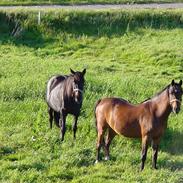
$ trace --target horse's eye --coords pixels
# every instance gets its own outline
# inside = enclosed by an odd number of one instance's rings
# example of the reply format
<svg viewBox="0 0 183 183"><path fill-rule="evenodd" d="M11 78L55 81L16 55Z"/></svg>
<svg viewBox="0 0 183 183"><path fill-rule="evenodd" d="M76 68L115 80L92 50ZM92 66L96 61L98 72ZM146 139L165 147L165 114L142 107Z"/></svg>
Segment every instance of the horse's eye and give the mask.
<svg viewBox="0 0 183 183"><path fill-rule="evenodd" d="M175 94L181 94L183 92L181 90L177 89L175 90Z"/></svg>
<svg viewBox="0 0 183 183"><path fill-rule="evenodd" d="M173 89L172 91L171 89L170 94L172 94L173 96L174 93Z"/></svg>

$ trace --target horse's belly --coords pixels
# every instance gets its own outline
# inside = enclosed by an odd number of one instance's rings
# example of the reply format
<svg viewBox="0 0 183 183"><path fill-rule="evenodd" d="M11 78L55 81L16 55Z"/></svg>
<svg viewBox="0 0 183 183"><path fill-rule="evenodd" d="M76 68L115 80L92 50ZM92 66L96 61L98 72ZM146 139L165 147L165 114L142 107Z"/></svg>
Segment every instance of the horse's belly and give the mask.
<svg viewBox="0 0 183 183"><path fill-rule="evenodd" d="M117 125L116 123L115 130L116 132L117 130L117 133L126 137L133 138L140 138L141 136L141 131L140 126L138 122L133 122L135 123L128 123L124 125Z"/></svg>
<svg viewBox="0 0 183 183"><path fill-rule="evenodd" d="M48 103L51 108L57 112L60 112L61 106L60 97L57 95L53 95L51 92Z"/></svg>

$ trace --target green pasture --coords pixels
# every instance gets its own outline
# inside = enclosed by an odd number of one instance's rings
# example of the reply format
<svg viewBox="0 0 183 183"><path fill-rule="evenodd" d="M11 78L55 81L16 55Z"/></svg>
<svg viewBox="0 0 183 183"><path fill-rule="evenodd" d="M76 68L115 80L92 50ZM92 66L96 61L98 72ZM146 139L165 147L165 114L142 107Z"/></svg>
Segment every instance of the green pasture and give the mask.
<svg viewBox="0 0 183 183"><path fill-rule="evenodd" d="M51 11L41 12L41 22L38 26L36 11L23 11L17 12L0 12L0 134L0 182L4 183L35 182L43 183L62 182L86 182L90 183L115 182L150 182L179 183L183 182L183 110L177 115L171 114L168 123L168 128L162 139L158 160L158 170L152 170L151 165L151 149L149 149L144 171L140 173L140 157L141 145L140 140L116 136L111 146L111 160L107 162L103 161L94 166L95 156L96 132L94 122L94 105L99 98L109 96L117 96L128 100L136 104L154 95L170 83L173 78L177 81L183 78L183 32L182 28L183 20L183 11L152 11L148 10L134 11ZM85 93L81 115L79 121L76 141L73 140L72 127L72 119L70 115L67 121L67 129L64 142L59 142L59 129L55 127L50 131L48 121L47 106L45 102L45 94L46 82L52 75L61 73L68 74L70 69L79 70L87 69L86 78Z"/></svg>
<svg viewBox="0 0 183 183"><path fill-rule="evenodd" d="M0 3L0 5L31 5L48 4L62 4L60 5L68 4L72 5L73 4L124 4L130 4L139 3L137 4L144 3L168 3L183 2L183 0L1 0Z"/></svg>

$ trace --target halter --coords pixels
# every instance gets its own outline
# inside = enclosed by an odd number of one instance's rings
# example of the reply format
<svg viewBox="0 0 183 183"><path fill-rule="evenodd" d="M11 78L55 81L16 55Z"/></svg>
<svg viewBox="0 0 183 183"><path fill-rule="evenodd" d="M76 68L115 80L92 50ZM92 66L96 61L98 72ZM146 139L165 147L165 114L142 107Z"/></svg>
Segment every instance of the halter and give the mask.
<svg viewBox="0 0 183 183"><path fill-rule="evenodd" d="M77 88L73 89L74 93L75 91L79 91L80 93L84 93L83 92L81 89Z"/></svg>
<svg viewBox="0 0 183 183"><path fill-rule="evenodd" d="M179 102L177 103L181 104L181 101L177 99L172 99L170 102L171 105L173 102Z"/></svg>

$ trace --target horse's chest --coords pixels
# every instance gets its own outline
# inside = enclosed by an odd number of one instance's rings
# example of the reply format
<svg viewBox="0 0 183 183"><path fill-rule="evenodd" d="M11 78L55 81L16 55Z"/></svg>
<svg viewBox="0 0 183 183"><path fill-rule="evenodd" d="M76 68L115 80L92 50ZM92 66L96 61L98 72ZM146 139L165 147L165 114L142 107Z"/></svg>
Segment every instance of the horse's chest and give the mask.
<svg viewBox="0 0 183 183"><path fill-rule="evenodd" d="M139 122L136 120L132 121L134 122L128 122L127 120L125 124L124 121L120 121L116 123L115 122L114 128L116 132L117 130L118 134L120 134L126 137L130 137L131 139L131 137L135 138L133 137L137 138L141 136L141 135L140 131L141 133Z"/></svg>
<svg viewBox="0 0 183 183"><path fill-rule="evenodd" d="M79 114L80 110L81 107L78 105L74 103L68 103L70 104L66 103L65 106L64 106L67 113L75 115Z"/></svg>
<svg viewBox="0 0 183 183"><path fill-rule="evenodd" d="M162 122L157 120L156 122L155 120L152 126L152 131L151 129L152 133L152 136L157 137L162 135L163 134L166 127L166 123L162 123Z"/></svg>

